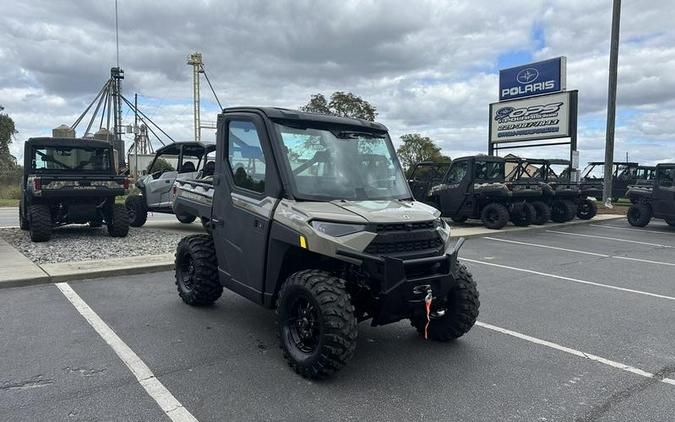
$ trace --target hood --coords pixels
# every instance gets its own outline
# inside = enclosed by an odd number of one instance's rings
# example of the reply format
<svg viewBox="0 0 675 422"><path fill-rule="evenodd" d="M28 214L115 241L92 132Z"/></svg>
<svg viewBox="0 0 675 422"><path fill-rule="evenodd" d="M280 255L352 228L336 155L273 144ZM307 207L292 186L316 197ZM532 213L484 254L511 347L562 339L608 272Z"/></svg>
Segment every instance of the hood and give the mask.
<svg viewBox="0 0 675 422"><path fill-rule="evenodd" d="M440 212L432 207L417 201L401 201L397 200L385 201L354 201L338 200L330 203L336 205L341 208L359 216L369 222L378 223L413 222L428 221L440 217Z"/></svg>

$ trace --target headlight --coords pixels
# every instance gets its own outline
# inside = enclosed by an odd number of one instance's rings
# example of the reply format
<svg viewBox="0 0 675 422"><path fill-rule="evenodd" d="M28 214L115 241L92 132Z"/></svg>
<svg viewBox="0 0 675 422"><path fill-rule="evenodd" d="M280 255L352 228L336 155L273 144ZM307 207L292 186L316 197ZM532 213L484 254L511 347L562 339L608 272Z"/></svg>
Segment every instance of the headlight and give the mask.
<svg viewBox="0 0 675 422"><path fill-rule="evenodd" d="M337 237L355 233L365 230L366 226L361 224L351 224L335 223L315 220L311 222L312 227L316 230L327 235Z"/></svg>

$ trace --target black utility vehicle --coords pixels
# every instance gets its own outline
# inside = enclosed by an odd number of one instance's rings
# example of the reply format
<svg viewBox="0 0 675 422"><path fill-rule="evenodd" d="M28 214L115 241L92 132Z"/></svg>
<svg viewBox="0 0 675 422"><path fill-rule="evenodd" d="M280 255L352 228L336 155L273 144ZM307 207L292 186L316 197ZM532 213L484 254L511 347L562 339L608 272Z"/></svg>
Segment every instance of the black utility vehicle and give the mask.
<svg viewBox="0 0 675 422"><path fill-rule="evenodd" d="M20 224L21 229L30 231L31 240L35 242L50 240L52 227L73 223L80 224L87 223L92 227L100 227L106 223L109 234L114 237L123 237L127 235L129 226L127 213L123 205L115 203L115 197L124 195L128 186L128 178L116 175L113 158L113 148L111 144L103 141L67 138L44 138L30 138L25 142L24 153L24 173L22 181L22 192L19 210Z"/></svg>
<svg viewBox="0 0 675 422"><path fill-rule="evenodd" d="M189 305L207 305L218 299L225 287L265 307L277 309L282 353L292 368L304 377L322 378L338 370L352 357L357 343L357 323L370 319L373 327L407 319L428 339L445 341L462 336L475 324L479 306L477 287L470 273L456 258L463 239L454 244L438 210L414 200L385 127L373 122L280 109L247 107L226 109L218 116L215 173L211 181L176 180L175 211L208 219L212 234L186 236L179 244L176 253L176 284L181 299Z"/></svg>
<svg viewBox="0 0 675 422"><path fill-rule="evenodd" d="M654 183L650 185L639 184L630 187L626 194L633 204L630 208L627 215L628 220L631 225L639 227L643 227L650 223L651 218L655 218L664 219L668 225L675 227L675 163L661 164L656 166Z"/></svg>
<svg viewBox="0 0 675 422"><path fill-rule="evenodd" d="M426 202L430 196L429 194L431 188L442 183L452 162L434 162L428 161L415 164L410 170L410 177L408 182L414 196L418 201ZM431 203L432 207L438 204Z"/></svg>
<svg viewBox="0 0 675 422"><path fill-rule="evenodd" d="M629 186L635 183L637 178L636 174L639 166L638 162L614 162L613 166L612 197L612 201L616 202L621 198L625 197ZM582 172L580 183L580 189L583 195L587 197L594 197L599 201L603 200L604 170L604 162L590 162Z"/></svg>
<svg viewBox="0 0 675 422"><path fill-rule="evenodd" d="M492 229L500 229L510 221L519 226L527 226L534 217L535 212L528 200L542 196L541 188L537 184L523 183L505 183L505 163L503 158L491 156L480 155L457 158L448 167L448 163L419 163L412 171L413 191L418 193L417 199L433 206L440 210L443 216L452 218L454 222L463 222L470 218L481 219L485 226ZM445 169L444 177L426 181L416 174L421 170L425 171L435 164L439 169L436 175Z"/></svg>
<svg viewBox="0 0 675 422"><path fill-rule="evenodd" d="M215 165L212 154L215 150L215 145L198 142L177 142L165 146L157 150L154 158L149 167L149 174L139 177L135 184L141 194L130 195L126 198L125 205L129 215L130 225L134 227L141 227L146 223L148 212L153 212L173 214L174 211L172 207L174 182L179 179L191 179L212 176L214 171ZM191 224L196 218L191 215L177 213L176 218L182 223Z"/></svg>
<svg viewBox="0 0 675 422"><path fill-rule="evenodd" d="M511 157L506 159L512 168L505 179L513 181L528 181L532 183L541 183L543 192L543 197L531 203L538 212L534 224L543 224L549 220L560 223L572 220L576 216L580 219L587 220L593 218L597 213L597 204L581 192L580 183L569 181L569 174L570 162L566 160L554 159L538 159Z"/></svg>

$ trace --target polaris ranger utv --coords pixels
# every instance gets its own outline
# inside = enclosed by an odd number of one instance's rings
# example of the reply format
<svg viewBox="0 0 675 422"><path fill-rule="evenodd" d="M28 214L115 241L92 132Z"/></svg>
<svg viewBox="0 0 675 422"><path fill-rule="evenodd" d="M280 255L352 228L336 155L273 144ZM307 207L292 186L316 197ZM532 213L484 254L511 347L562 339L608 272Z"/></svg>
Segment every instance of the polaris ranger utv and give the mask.
<svg viewBox="0 0 675 422"><path fill-rule="evenodd" d="M103 141L66 138L30 138L24 144L24 171L19 211L20 229L29 230L32 242L42 242L50 239L52 227L73 223L78 224L88 223L92 227L101 227L105 222L109 234L114 237L123 237L127 235L129 226L127 213L122 204L115 204L115 197L124 195L128 186L128 178L116 175L113 158L113 148L111 144Z"/></svg>
<svg viewBox="0 0 675 422"><path fill-rule="evenodd" d="M277 309L280 341L284 357L296 372L307 378L323 378L340 369L355 353L358 322L370 319L373 327L408 319L419 333L432 340L445 341L462 336L473 327L479 312L478 291L470 273L456 258L464 239L452 244L448 228L437 210L413 199L385 126L373 122L273 108L227 108L218 116L215 172L212 182L176 180L175 210L209 219L212 234L192 235L181 240L176 251L175 271L178 294L189 305L207 305L221 297L223 286L263 306Z"/></svg>
<svg viewBox="0 0 675 422"><path fill-rule="evenodd" d="M543 197L531 203L538 213L533 224L543 224L549 220L560 223L572 220L576 215L579 219L586 220L593 218L597 213L597 206L594 201L581 192L580 185L569 180L569 174L570 162L566 160L546 159L537 159L511 157L506 159L513 167L505 179L515 181L527 181L541 184L543 192Z"/></svg>
<svg viewBox="0 0 675 422"><path fill-rule="evenodd" d="M636 173L639 166L638 162L613 162L612 202L616 202L621 198L625 197L629 186L633 185L636 181ZM590 162L582 173L580 184L581 193L587 197L593 197L602 202L603 194L603 186L604 162Z"/></svg>
<svg viewBox="0 0 675 422"><path fill-rule="evenodd" d="M125 205L129 215L130 225L134 227L141 227L146 223L148 212L166 213L170 214L174 213L172 206L172 191L175 180L180 179L191 179L209 176L213 175L214 167L213 157L208 156L215 151L215 145L198 142L177 142L165 146L157 150L155 156L148 169L149 174L139 178L135 184L140 191L140 195L129 195L125 201ZM195 220L195 216L184 214L176 214L176 218L182 223L189 224ZM161 169L158 165L159 160L166 160L174 169Z"/></svg>
<svg viewBox="0 0 675 422"><path fill-rule="evenodd" d="M537 185L505 183L504 158L480 155L454 159L449 167L447 163L433 163L448 169L440 181L429 188L417 189L423 196L415 198L439 209L443 216L452 218L455 222L463 222L470 218L481 219L486 228L501 229L511 220L517 226L528 226L532 220L535 212L528 200L542 196L541 188ZM430 166L432 163L421 163L412 170L413 181L422 166Z"/></svg>
<svg viewBox="0 0 675 422"><path fill-rule="evenodd" d="M654 184L650 185L639 184L632 186L628 189L627 195L633 204L630 208L627 214L628 222L632 225L638 227L644 227L649 224L651 218L655 218L664 219L668 225L675 227L675 163L669 163L667 164L658 164L656 167Z"/></svg>

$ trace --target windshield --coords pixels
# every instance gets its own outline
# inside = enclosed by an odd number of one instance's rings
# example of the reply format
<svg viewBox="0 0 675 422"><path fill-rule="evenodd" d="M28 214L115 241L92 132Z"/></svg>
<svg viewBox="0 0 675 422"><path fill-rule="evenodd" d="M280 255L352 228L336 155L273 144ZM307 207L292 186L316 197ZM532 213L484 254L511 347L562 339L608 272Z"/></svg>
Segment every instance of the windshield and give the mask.
<svg viewBox="0 0 675 422"><path fill-rule="evenodd" d="M283 142L285 159L290 168L292 182L297 196L309 199L381 200L406 199L411 197L408 187L390 141L386 134L381 134L309 128L298 128L275 124Z"/></svg>
<svg viewBox="0 0 675 422"><path fill-rule="evenodd" d="M582 177L586 179L602 179L604 176L604 165L590 164L583 170Z"/></svg>
<svg viewBox="0 0 675 422"><path fill-rule="evenodd" d="M101 148L81 146L39 146L33 148L32 165L32 169L36 171L92 171L103 172L112 171L112 162L109 148Z"/></svg>

